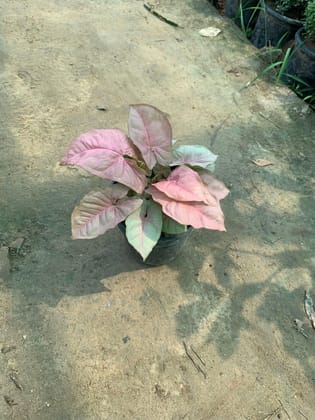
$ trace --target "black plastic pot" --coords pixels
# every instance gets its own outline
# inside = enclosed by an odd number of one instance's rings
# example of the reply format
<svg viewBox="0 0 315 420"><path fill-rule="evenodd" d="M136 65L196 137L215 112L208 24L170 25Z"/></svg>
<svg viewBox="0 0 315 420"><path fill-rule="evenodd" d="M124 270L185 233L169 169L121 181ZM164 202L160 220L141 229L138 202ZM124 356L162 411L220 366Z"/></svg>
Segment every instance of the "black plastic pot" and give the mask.
<svg viewBox="0 0 315 420"><path fill-rule="evenodd" d="M274 46L281 47L289 41L294 39L295 34L302 26L302 22L298 20L289 18L277 12L266 4L263 0L261 0L260 5L261 9L254 29L251 37L251 41L258 49L267 46Z"/></svg>
<svg viewBox="0 0 315 420"><path fill-rule="evenodd" d="M143 263L147 265L156 266L162 265L167 263L173 260L177 257L184 245L186 241L193 231L193 227L188 227L187 231L181 234L175 235L171 235L166 237L162 236L145 261L143 262L142 257L137 253L133 247L131 248L134 252L137 259ZM125 223L120 223L118 226L120 230L126 238L126 228Z"/></svg>
<svg viewBox="0 0 315 420"><path fill-rule="evenodd" d="M225 16L234 20L234 21L241 29L247 30L254 27L258 16L258 10L256 11L253 9L259 5L259 0L242 0L242 5L243 23L244 27L242 28L242 20L240 16L241 12L240 4L241 6L241 0L227 0L225 4Z"/></svg>
<svg viewBox="0 0 315 420"><path fill-rule="evenodd" d="M283 73L282 80L289 85L298 88L298 92L302 93L304 97L315 93L315 48L313 49L309 44L305 43L303 36L303 27L295 35L295 46L293 52L290 57L284 75ZM299 83L294 77L301 79L305 84Z"/></svg>

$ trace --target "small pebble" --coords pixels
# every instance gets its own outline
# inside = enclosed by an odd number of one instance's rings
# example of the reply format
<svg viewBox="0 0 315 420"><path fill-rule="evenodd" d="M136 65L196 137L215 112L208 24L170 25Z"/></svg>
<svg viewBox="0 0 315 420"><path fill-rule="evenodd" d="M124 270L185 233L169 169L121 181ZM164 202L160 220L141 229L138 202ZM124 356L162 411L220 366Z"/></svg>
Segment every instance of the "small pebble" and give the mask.
<svg viewBox="0 0 315 420"><path fill-rule="evenodd" d="M124 336L122 340L124 341L122 342L126 344L130 339L130 337L128 336L125 336L125 338Z"/></svg>

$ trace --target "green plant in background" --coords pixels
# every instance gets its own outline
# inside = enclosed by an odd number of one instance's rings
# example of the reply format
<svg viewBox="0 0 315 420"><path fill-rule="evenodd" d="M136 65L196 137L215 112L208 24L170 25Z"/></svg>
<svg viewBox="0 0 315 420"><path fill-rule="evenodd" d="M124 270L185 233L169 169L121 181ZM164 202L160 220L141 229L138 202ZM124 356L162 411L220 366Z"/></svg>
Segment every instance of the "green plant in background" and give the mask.
<svg viewBox="0 0 315 420"><path fill-rule="evenodd" d="M257 17L257 14L262 8L258 6L243 7L246 5L246 0L240 0L240 2L237 15L235 16L235 20L239 20L240 24L240 27L243 33L245 34L247 38L251 38L250 37L252 33L254 24ZM246 12L250 12L250 16L247 23L244 15Z"/></svg>
<svg viewBox="0 0 315 420"><path fill-rule="evenodd" d="M307 6L308 2L308 0L276 0L276 11L284 15L286 15L291 12L295 12L296 13L302 17Z"/></svg>
<svg viewBox="0 0 315 420"><path fill-rule="evenodd" d="M284 83L290 87L303 101L307 102L312 109L315 110L315 95L312 91L312 86L306 81L292 73L291 58L295 56L301 46L296 44L295 47L281 48L285 34L278 42L276 46L266 46L260 50L259 55L262 59L268 63L257 75L254 79L247 83L245 87L249 87L258 79L268 75L277 83ZM288 15L288 13L283 13L288 11L292 14L298 9L299 15L306 19L303 21L304 31L304 40L315 43L315 0L280 0L275 2L278 12L284 14ZM315 48L309 43L308 47L315 51Z"/></svg>
<svg viewBox="0 0 315 420"><path fill-rule="evenodd" d="M305 15L306 16L304 25L306 34L308 39L315 42L315 0L309 2L306 8L306 12Z"/></svg>
<svg viewBox="0 0 315 420"><path fill-rule="evenodd" d="M275 47L270 47L269 56L271 59L271 63L262 70L253 80L249 82L246 86L247 87L251 86L256 80L268 74L271 75L273 80L277 83L288 83L283 82L283 77L291 80L290 86L293 91L301 98L311 106L311 108L315 110L315 95L310 95L308 94L310 86L304 81L295 75L286 73L289 60L291 56L295 51L295 49L289 48L285 51L283 58L275 61L272 55L273 50L276 54L280 49ZM312 3L315 4L315 1Z"/></svg>
<svg viewBox="0 0 315 420"><path fill-rule="evenodd" d="M276 82L280 82L281 78L284 73L286 69L289 58L292 52L292 48L288 48L282 60L273 61L267 66L246 86L248 86L252 85L256 80L267 74L271 73L274 77ZM277 48L272 48L271 46L269 54L270 54L269 57L272 58L272 51L278 52L280 50Z"/></svg>
<svg viewBox="0 0 315 420"><path fill-rule="evenodd" d="M285 72L285 77L290 80L290 87L295 93L298 96L305 102L315 111L315 94L309 94L310 89L310 85L300 78L298 76L286 73Z"/></svg>

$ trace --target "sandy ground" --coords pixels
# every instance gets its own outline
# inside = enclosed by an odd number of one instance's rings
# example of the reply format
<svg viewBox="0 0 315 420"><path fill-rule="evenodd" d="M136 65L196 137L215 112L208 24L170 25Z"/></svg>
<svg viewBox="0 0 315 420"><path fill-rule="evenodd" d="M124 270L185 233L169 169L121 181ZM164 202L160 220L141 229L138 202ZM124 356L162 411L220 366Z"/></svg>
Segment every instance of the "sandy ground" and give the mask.
<svg viewBox="0 0 315 420"><path fill-rule="evenodd" d="M303 306L303 290L309 290L315 300L314 265L314 158L315 118L305 105L284 87L260 80L247 89L243 87L263 68L256 51L231 22L222 18L207 0L160 0L158 10L184 26L176 28L160 21L145 10L141 0L1 0L0 12L0 243L6 246L18 238L26 238L21 253L10 257L10 272L6 258L6 247L0 251L0 347L0 419L81 420L160 419L185 420L230 419L315 419L315 334L305 316ZM203 144L219 155L217 174L231 188L231 195L223 202L228 232L194 231L181 256L169 265L154 268L143 266L136 261L117 228L94 241L70 241L70 215L73 207L83 195L102 182L80 171L62 167L58 163L71 140L77 135L92 128L117 127L125 129L129 103L151 103L169 114L179 144ZM214 39L202 38L197 31L207 26L219 27L223 32ZM307 339L293 327L295 317L303 321ZM261 169L251 162L258 158L268 159L274 164ZM198 371L186 354L183 342L204 373ZM108 112L97 111L96 106L107 106Z"/></svg>

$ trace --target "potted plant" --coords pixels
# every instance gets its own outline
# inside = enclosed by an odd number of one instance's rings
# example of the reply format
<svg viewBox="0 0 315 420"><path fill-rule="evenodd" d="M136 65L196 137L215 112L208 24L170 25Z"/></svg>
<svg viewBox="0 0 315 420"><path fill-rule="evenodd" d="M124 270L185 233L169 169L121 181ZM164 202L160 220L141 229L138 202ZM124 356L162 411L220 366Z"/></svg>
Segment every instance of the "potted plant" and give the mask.
<svg viewBox="0 0 315 420"><path fill-rule="evenodd" d="M225 231L224 216L219 203L228 193L228 189L211 175L217 156L210 152L206 147L198 145L181 145L173 148L172 128L165 114L153 106L142 104L129 106L128 135L117 129L107 129L93 130L79 136L70 146L61 164L79 166L95 175L113 181L101 191L92 191L86 195L72 213L72 239L92 239L119 225L124 232L129 243L142 257L143 261L155 265L163 263L159 251L170 260L174 258L179 239L186 236L194 228L202 228ZM150 261L150 257L157 250L158 255ZM164 251L168 244L171 250Z"/></svg>
<svg viewBox="0 0 315 420"><path fill-rule="evenodd" d="M308 0L260 0L260 11L251 39L252 43L258 48L269 46L274 46L281 47L294 38L296 31L303 26L303 20Z"/></svg>
<svg viewBox="0 0 315 420"><path fill-rule="evenodd" d="M294 90L304 98L313 99L314 102L315 86L315 0L311 0L306 7L304 25L295 35L295 46L293 52L289 58L283 79L285 82L294 87Z"/></svg>

